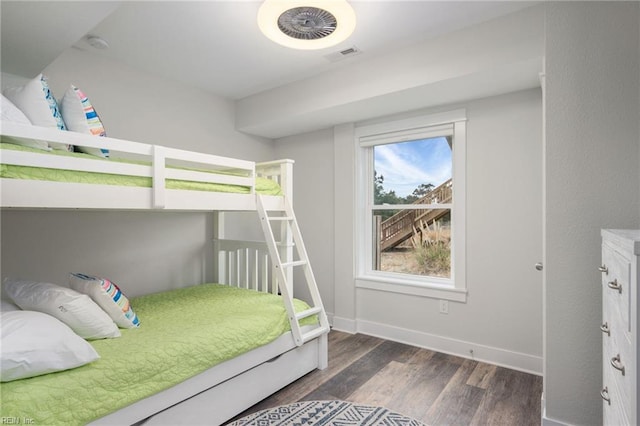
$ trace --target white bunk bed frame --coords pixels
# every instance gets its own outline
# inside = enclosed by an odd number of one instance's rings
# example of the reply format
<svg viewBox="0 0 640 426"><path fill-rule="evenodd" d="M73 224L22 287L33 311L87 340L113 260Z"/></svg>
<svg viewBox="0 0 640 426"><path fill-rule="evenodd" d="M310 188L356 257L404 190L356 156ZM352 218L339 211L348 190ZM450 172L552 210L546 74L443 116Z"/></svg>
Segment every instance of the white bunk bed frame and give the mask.
<svg viewBox="0 0 640 426"><path fill-rule="evenodd" d="M261 176L276 180L281 186L285 197L291 197L292 159L258 164L254 162L166 147L105 137L100 137L48 128L21 125L2 121L1 136L27 140L41 140L94 148L108 148L112 157L132 158L146 161L148 165L100 161L7 150L2 152L2 163L7 164L147 177L152 179L153 188L133 187L12 179L1 179L2 189L2 207L61 209L93 209L191 211L256 211L255 176ZM249 194L174 190L165 188L165 179L177 179L193 181L237 185L249 188ZM168 164L195 168L206 171L238 172L238 176L179 169L166 169ZM283 197L265 196L266 202L275 209L282 206Z"/></svg>
<svg viewBox="0 0 640 426"><path fill-rule="evenodd" d="M53 129L2 122L1 136L27 140L41 140L109 150L112 157L127 156L144 160L148 165L100 161L2 149L1 163L8 164L151 177L152 188L56 182L2 178L0 182L0 208L28 209L157 210L173 211L257 211L262 219L266 242L252 242L227 240L215 237L214 242L217 283L282 294L292 329L271 343L215 366L177 385L114 412L91 423L96 425L125 424L171 425L200 423L221 424L310 371L327 368L327 335L329 327L312 272L307 262L294 259L294 251L298 250L298 259L308 260L291 207L293 161L287 160L259 163L116 139L98 137ZM165 188L165 179L173 179L241 185L250 189L247 194L175 190ZM303 266L309 290L313 300L312 307L303 313L292 312L291 301L293 297L292 270L286 266ZM284 196L256 195L254 182L257 175L279 182ZM263 224L269 221L267 211L283 212L275 220L293 222L280 236L281 243L277 249L269 226ZM298 320L311 315L318 315L319 327L299 327ZM177 168L165 168L169 165L204 170L233 172L237 175L215 174Z"/></svg>

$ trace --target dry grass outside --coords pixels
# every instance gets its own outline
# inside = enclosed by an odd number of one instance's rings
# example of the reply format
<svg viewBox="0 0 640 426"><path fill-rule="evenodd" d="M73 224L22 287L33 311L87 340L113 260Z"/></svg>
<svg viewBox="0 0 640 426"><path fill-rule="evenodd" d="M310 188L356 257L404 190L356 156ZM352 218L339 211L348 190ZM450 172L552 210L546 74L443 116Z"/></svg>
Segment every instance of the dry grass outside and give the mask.
<svg viewBox="0 0 640 426"><path fill-rule="evenodd" d="M450 251L451 243L451 235L450 228L443 226L436 222L430 226L422 223L421 232L417 230L409 241L393 249L381 253L381 271L450 278L451 255Z"/></svg>
<svg viewBox="0 0 640 426"><path fill-rule="evenodd" d="M423 269L419 264L414 254L412 249L392 249L381 253L381 270L388 272L404 273L418 275L423 275Z"/></svg>

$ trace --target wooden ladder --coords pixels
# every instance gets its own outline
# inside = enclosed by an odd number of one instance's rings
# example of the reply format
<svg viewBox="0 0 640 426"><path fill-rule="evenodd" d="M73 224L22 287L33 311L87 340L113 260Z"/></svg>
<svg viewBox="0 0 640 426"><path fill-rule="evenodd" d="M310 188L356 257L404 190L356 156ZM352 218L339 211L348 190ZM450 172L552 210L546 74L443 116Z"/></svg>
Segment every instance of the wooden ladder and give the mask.
<svg viewBox="0 0 640 426"><path fill-rule="evenodd" d="M329 325L317 286L294 212L287 199L284 199L284 209L272 210L267 210L261 195L257 195L257 209L272 263L278 282L279 289L283 298L296 345L300 346L313 339L329 332ZM302 268L307 288L311 296L311 307L301 312L296 312L293 305L293 270L296 266ZM275 238L272 223L281 222L281 238L285 244L292 241L294 250L285 252L286 262L282 261L278 243ZM303 333L300 326L300 320L317 314L319 326ZM275 213L273 216L268 213Z"/></svg>

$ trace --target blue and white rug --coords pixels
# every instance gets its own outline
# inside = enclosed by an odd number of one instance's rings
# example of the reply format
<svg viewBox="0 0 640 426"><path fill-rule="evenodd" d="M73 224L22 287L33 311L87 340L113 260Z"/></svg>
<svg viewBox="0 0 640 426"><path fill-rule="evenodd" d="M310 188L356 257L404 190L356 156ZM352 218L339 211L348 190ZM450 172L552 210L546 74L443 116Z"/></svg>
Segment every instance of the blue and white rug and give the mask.
<svg viewBox="0 0 640 426"><path fill-rule="evenodd" d="M425 426L421 422L381 407L375 407L356 404L344 401L335 401L303 401L260 411L233 422L228 426L293 426L304 425L367 426L382 425L387 426Z"/></svg>

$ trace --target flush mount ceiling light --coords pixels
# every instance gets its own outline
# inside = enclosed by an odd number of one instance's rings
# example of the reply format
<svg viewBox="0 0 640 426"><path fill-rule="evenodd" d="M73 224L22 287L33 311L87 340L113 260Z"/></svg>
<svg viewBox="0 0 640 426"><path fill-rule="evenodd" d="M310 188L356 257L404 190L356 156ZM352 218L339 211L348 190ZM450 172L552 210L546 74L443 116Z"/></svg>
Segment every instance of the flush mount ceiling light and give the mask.
<svg viewBox="0 0 640 426"><path fill-rule="evenodd" d="M86 39L87 43L94 48L99 50L103 50L108 49L109 45L106 40L105 40L98 36L92 35L90 35L86 37Z"/></svg>
<svg viewBox="0 0 640 426"><path fill-rule="evenodd" d="M356 22L354 9L344 0L265 0L258 11L258 24L260 29L268 38L277 43L290 48L311 50L331 47L343 41L351 35L355 28Z"/></svg>

